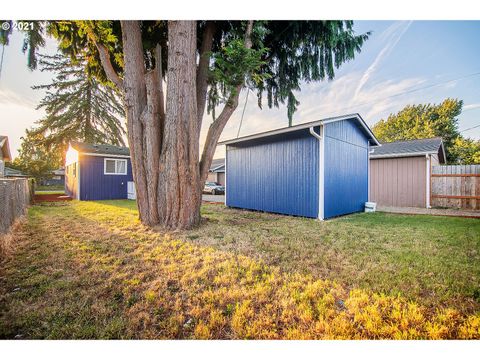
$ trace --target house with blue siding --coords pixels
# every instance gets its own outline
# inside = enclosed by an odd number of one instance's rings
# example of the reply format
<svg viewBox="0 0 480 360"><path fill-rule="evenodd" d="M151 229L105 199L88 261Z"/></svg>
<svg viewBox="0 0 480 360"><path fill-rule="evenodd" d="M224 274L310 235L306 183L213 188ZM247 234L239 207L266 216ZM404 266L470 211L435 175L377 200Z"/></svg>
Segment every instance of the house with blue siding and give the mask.
<svg viewBox="0 0 480 360"><path fill-rule="evenodd" d="M369 200L369 153L371 145L380 145L370 129L358 113L326 119L220 142L226 146L226 191L225 204L230 207L240 208L313 218L326 219L363 210L365 202Z"/></svg>
<svg viewBox="0 0 480 360"><path fill-rule="evenodd" d="M133 182L130 154L128 148L110 145L105 145L89 144L77 142L71 142L66 155L65 170L65 192L74 199L83 200L96 200L127 199L127 187L129 182Z"/></svg>

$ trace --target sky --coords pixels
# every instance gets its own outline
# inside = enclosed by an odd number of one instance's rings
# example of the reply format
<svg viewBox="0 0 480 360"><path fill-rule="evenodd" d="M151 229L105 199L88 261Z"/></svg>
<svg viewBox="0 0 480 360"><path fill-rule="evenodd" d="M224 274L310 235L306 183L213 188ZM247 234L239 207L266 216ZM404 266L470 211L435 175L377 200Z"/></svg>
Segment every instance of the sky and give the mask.
<svg viewBox="0 0 480 360"><path fill-rule="evenodd" d="M459 117L459 128L464 136L480 140L480 127L468 129L480 124L480 36L480 21L355 21L356 33L372 32L355 59L341 66L332 81L305 83L296 94L300 104L294 116L293 125L350 113L360 113L370 127L409 104L438 103L449 97L464 100L463 112ZM3 67L0 76L0 134L9 136L12 155L16 155L26 128L30 127L45 114L42 109L36 110L37 104L44 95L44 91L32 90L31 86L50 82L53 74L27 70L25 55L21 52L22 36L18 33L13 33L9 46L4 49ZM264 104L263 111L258 108L256 94L250 93L246 102L247 91L243 91L240 96L240 104L225 128L220 140L237 137L242 116L244 110L240 136L266 131L287 126L288 122L286 106L270 109ZM212 119L210 115L205 114L201 135L201 146ZM56 50L56 42L50 38L43 53L53 54ZM222 157L224 150L223 146L217 148L216 157Z"/></svg>

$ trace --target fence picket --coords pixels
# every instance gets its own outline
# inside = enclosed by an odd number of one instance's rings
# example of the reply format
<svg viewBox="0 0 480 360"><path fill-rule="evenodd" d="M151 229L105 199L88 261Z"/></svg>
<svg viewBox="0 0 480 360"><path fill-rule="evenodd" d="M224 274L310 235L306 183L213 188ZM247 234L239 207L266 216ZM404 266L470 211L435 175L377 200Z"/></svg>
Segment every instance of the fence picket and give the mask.
<svg viewBox="0 0 480 360"><path fill-rule="evenodd" d="M480 176L480 165L440 165L432 167L432 173L436 175L431 177L431 192L432 196L431 203L432 207L447 207L467 209L480 210Z"/></svg>

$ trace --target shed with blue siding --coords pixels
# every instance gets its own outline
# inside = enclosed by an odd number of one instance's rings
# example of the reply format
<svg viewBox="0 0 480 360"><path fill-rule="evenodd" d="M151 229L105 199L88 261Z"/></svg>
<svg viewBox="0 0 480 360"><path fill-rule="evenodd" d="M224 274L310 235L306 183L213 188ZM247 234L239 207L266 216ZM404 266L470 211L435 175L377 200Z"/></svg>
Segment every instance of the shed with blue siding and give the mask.
<svg viewBox="0 0 480 360"><path fill-rule="evenodd" d="M321 120L226 141L219 144L226 144L226 206L313 218L325 219L354 212L362 211L369 196L369 146L380 144L359 114L352 114L343 116Z"/></svg>
<svg viewBox="0 0 480 360"><path fill-rule="evenodd" d="M127 184L133 180L129 149L125 147L121 147L110 145L105 145L89 144L77 142L71 142L66 155L65 172L65 187L66 193L74 199L83 200L98 200L127 199Z"/></svg>

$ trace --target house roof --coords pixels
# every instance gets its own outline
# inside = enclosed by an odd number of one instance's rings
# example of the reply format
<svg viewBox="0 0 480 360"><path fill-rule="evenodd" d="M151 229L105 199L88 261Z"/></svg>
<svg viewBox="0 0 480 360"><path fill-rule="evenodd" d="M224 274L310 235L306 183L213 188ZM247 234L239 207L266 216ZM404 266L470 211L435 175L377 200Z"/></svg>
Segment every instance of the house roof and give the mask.
<svg viewBox="0 0 480 360"><path fill-rule="evenodd" d="M4 172L4 176L7 177L27 177L29 176L25 174L19 170L14 169L7 167L5 167Z"/></svg>
<svg viewBox="0 0 480 360"><path fill-rule="evenodd" d="M440 162L445 162L445 153L442 138L438 137L433 138L399 141L387 143L382 143L382 146L373 147L370 154L370 158L381 158L398 157L419 156L438 153Z"/></svg>
<svg viewBox="0 0 480 360"><path fill-rule="evenodd" d="M0 148L2 149L3 159L6 161L11 161L12 159L8 141L8 137L3 135L0 135Z"/></svg>
<svg viewBox="0 0 480 360"><path fill-rule="evenodd" d="M223 141L218 143L218 145L227 145L255 139L278 135L292 132L333 122L344 120L355 119L358 123L360 128L366 135L372 144L376 145L380 145L379 141L376 138L373 133L363 119L358 113L354 113L341 116L322 119L289 127L287 127L251 135Z"/></svg>
<svg viewBox="0 0 480 360"><path fill-rule="evenodd" d="M65 174L65 169L63 168L58 168L60 169L53 170L52 173L53 175L60 176L64 176Z"/></svg>
<svg viewBox="0 0 480 360"><path fill-rule="evenodd" d="M111 155L130 156L129 147L123 147L105 144L91 144L79 142L71 142L71 146L80 153L88 154L103 155Z"/></svg>
<svg viewBox="0 0 480 360"><path fill-rule="evenodd" d="M209 170L211 172L224 172L225 170L225 159L223 158L219 158L221 159L213 159Z"/></svg>

